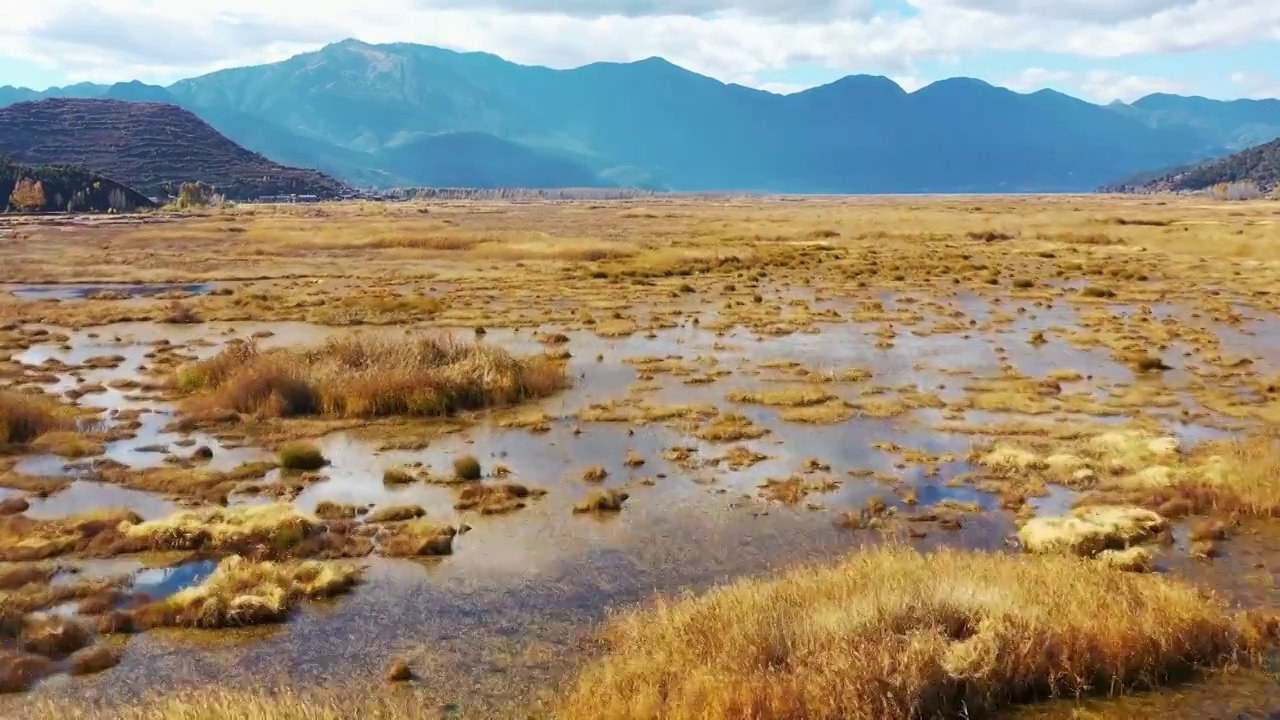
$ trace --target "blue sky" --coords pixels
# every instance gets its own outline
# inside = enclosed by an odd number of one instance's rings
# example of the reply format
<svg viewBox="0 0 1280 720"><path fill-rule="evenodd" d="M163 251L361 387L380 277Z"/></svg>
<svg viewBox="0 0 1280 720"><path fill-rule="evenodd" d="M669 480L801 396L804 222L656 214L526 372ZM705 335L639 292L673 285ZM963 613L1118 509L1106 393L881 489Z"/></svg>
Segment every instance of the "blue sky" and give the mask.
<svg viewBox="0 0 1280 720"><path fill-rule="evenodd" d="M491 52L522 63L570 67L598 60L628 61L655 55L723 80L787 93L856 73L887 75L910 90L944 77L970 76L1025 92L1048 86L1092 101L1129 100L1158 91L1219 97L1280 97L1280 0L222 0L213 8L161 0L46 0L9 7L0 35L0 83L42 88L83 81L106 82L135 79L162 84L225 67L274 61L351 36L371 42L408 41Z"/></svg>

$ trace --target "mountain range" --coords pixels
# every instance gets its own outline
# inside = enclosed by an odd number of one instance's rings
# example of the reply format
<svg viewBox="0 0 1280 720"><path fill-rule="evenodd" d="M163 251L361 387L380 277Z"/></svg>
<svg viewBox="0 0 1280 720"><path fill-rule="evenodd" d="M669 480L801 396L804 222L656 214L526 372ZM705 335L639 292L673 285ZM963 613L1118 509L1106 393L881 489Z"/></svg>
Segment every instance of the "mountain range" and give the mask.
<svg viewBox="0 0 1280 720"><path fill-rule="evenodd" d="M1193 165L1280 137L1280 100L1217 100L1154 94L1129 104L1097 105L1050 90L1021 94L966 77L943 80L909 93L885 77L860 75L787 96L721 82L656 58L629 63L597 63L566 70L520 65L487 53L464 53L413 44L374 45L350 39L273 64L224 70L161 87L134 82L111 85L82 84L42 91L0 87L0 105L52 97L98 98L177 105L195 114L230 139L277 162L320 170L352 184L491 187L631 186L688 191L739 190L804 193L981 192L1087 191L1139 172Z"/></svg>

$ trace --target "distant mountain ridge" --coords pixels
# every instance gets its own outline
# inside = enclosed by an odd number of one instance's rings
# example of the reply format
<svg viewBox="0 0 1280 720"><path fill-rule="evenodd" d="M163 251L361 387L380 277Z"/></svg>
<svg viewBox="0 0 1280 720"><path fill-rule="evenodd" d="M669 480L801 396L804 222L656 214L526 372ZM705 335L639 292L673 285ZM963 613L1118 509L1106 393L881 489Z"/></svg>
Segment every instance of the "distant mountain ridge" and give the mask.
<svg viewBox="0 0 1280 720"><path fill-rule="evenodd" d="M175 195L183 183L196 180L212 185L229 199L244 199L290 193L335 196L346 190L342 184L314 170L286 167L233 143L190 112L171 104L95 98L52 98L12 104L0 109L0 152L18 161L35 165L78 165L152 196ZM155 97L154 93L140 85L127 88L138 97Z"/></svg>
<svg viewBox="0 0 1280 720"><path fill-rule="evenodd" d="M84 84L43 93L169 102L192 111L229 138L276 161L318 169L360 185L503 186L627 186L694 191L740 190L821 193L1083 191L1144 171L1193 165L1280 136L1280 101L1219 101L1156 94L1129 104L1095 105L1048 89L1024 95L968 78L945 79L910 93L883 76L853 76L786 97L698 75L657 57L631 63L596 63L568 70L520 65L487 53L465 53L405 43L373 45L349 39L278 63L219 71L161 88L134 83L98 86ZM43 95L29 90L0 87L0 104Z"/></svg>

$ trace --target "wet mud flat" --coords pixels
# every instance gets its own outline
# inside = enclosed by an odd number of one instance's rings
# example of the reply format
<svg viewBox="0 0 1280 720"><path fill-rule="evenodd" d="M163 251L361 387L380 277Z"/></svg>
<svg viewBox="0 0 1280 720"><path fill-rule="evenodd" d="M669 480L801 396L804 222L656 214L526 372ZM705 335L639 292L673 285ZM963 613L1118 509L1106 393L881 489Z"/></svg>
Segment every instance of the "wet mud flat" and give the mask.
<svg viewBox="0 0 1280 720"><path fill-rule="evenodd" d="M1274 608L1280 548L1258 492L1230 512L1171 505L1196 477L1222 472L1233 455L1197 449L1263 433L1271 423L1269 381L1278 370L1269 348L1280 342L1273 308L1247 293L1185 297L1171 280L1158 299L1136 281L1111 280L1121 292L1084 294L1085 284L876 287L857 276L806 284L804 269L764 266L768 276L744 283L745 271L662 276L622 292L583 281L572 292L589 313L537 295L508 300L465 287L466 279L411 281L399 294L459 295L442 316L361 328L291 320L100 324L13 323L5 386L56 395L82 413L88 447L74 458L38 442L5 458L6 498L22 498L22 517L45 522L115 507L135 514L137 526L188 512L228 512L270 506L353 525L351 538L371 537L373 551L335 559L361 567L359 584L337 596L298 603L283 622L222 629L151 628L119 639L120 662L100 674L47 673L28 692L0 699L16 712L50 702L116 703L139 692L274 682L304 688L353 682L376 691L415 695L462 718L549 713L580 666L601 654L597 631L617 611L831 560L877 545L965 549L1022 556L1034 540L1024 529L1096 506L1160 510L1161 530L1126 543L1150 555L1148 570L1213 592L1237 610ZM245 342L263 352L308 352L357 335L393 343L439 335L562 364L567 388L509 406L430 419L303 417L259 409L228 422L205 407L225 397L216 389L184 389L180 378ZM1264 664L1120 701L1081 700L1031 709L1073 717L1223 717L1274 712L1275 666ZM126 611L208 583L224 554L207 547L175 553L72 551L49 560L77 571L53 573L50 584L112 578ZM452 531L449 554L407 559L389 556L383 531L361 535L380 511L406 508ZM295 442L317 450L325 464L301 473L278 466ZM416 679L391 691L381 689L389 661L404 659ZM493 506L468 501L467 488L524 487ZM603 493L624 497L618 509L581 513ZM470 456L479 466L479 480L456 480L459 459ZM76 605L62 602L38 612L83 619ZM519 305L542 307L553 320L534 324ZM216 496L192 488L221 473Z"/></svg>

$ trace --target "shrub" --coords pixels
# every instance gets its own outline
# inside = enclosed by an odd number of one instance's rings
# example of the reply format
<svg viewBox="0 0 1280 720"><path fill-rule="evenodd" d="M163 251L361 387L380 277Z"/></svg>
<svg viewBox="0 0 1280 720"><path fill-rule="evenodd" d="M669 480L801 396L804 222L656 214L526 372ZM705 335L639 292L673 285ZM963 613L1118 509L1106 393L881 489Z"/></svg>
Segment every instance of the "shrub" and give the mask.
<svg viewBox="0 0 1280 720"><path fill-rule="evenodd" d="M482 477L482 468L480 462L473 456L469 455L465 455L454 459L453 466L455 477L461 480L472 481L479 481Z"/></svg>
<svg viewBox="0 0 1280 720"><path fill-rule="evenodd" d="M305 471L313 471L325 467L328 463L319 448L313 445L302 443L293 443L286 446L280 451L279 464L284 470Z"/></svg>

